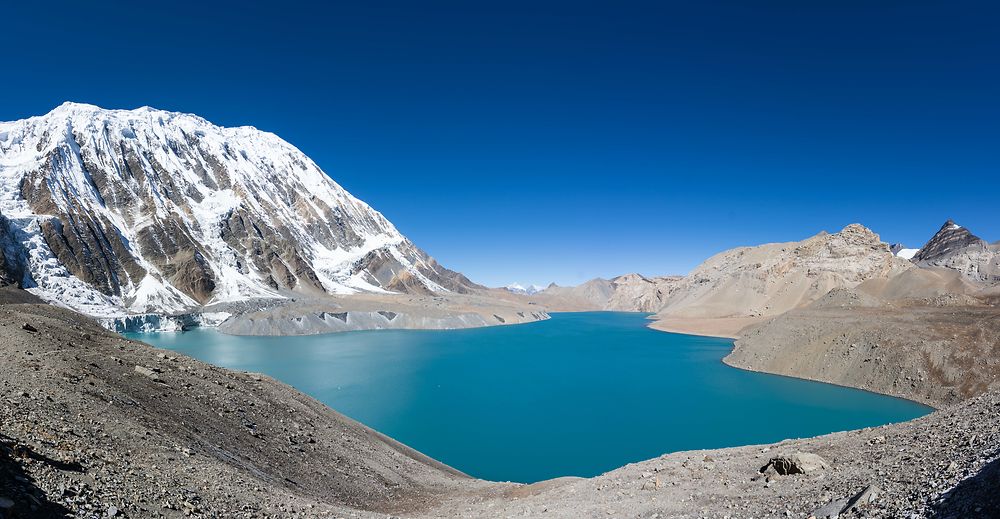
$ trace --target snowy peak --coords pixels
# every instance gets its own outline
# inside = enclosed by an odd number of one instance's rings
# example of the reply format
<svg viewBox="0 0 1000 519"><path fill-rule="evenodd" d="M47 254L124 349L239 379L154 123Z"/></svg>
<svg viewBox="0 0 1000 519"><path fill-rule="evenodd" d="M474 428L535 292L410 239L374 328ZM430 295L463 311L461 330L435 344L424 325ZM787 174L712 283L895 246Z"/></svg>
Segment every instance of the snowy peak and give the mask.
<svg viewBox="0 0 1000 519"><path fill-rule="evenodd" d="M526 287L521 285L517 283L513 283L502 287L512 293L526 295L532 295L542 291L546 288L533 284Z"/></svg>
<svg viewBox="0 0 1000 519"><path fill-rule="evenodd" d="M393 291L441 292L474 290L479 286L441 266L406 239L386 218L339 186L302 152L276 135L250 127L224 128L197 116L153 109L109 110L81 103L65 103L43 116L0 124L0 226L6 246L3 259L5 272L42 297L97 316L127 312L179 312L201 305L254 298L280 298L292 293L312 294Z"/></svg>

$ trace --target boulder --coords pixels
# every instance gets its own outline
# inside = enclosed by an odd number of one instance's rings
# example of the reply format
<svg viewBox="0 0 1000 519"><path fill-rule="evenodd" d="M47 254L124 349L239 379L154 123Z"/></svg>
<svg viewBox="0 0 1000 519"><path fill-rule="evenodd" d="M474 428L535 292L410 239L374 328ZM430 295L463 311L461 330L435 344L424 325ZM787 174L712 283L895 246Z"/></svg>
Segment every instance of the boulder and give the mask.
<svg viewBox="0 0 1000 519"><path fill-rule="evenodd" d="M852 497L847 497L833 501L821 507L813 512L810 517L816 519L833 519L854 509L861 509L874 502L880 493L880 489L874 485L870 485L857 494Z"/></svg>
<svg viewBox="0 0 1000 519"><path fill-rule="evenodd" d="M849 506L849 499L845 497L841 499L833 501L821 507L813 512L809 517L813 519L837 519Z"/></svg>
<svg viewBox="0 0 1000 519"><path fill-rule="evenodd" d="M830 467L820 456L811 453L797 452L792 454L779 456L770 459L768 463L760 469L760 473L766 473L772 470L780 475L805 474Z"/></svg>

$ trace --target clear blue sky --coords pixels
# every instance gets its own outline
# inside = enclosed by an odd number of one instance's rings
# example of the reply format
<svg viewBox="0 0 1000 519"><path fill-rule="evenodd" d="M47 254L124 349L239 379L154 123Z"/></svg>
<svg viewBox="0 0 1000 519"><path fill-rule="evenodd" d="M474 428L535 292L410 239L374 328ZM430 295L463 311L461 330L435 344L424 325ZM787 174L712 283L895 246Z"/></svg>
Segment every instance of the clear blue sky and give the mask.
<svg viewBox="0 0 1000 519"><path fill-rule="evenodd" d="M253 2L11 2L4 6L0 60L0 121L44 113L67 99L112 108L154 107L196 113L220 125L251 125L277 133L307 153L339 183L386 214L404 233L445 264L484 284L572 282L633 271L649 274L684 273L713 252L739 245L791 240L861 221L889 240L919 246L950 216L990 241L1000 239L1000 30L1000 11L989 3L904 1L614 2L357 2L320 6L286 0L265 7Z"/></svg>

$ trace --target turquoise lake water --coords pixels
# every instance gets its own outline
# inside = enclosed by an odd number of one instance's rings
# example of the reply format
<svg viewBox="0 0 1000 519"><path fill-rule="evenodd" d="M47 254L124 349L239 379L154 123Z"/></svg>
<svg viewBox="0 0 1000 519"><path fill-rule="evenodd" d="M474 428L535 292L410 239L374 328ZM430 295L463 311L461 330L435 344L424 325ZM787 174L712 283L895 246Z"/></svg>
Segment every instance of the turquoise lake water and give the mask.
<svg viewBox="0 0 1000 519"><path fill-rule="evenodd" d="M733 346L730 340L658 332L647 328L646 314L595 312L554 314L551 320L521 325L446 331L399 330L354 332L302 337L236 337L205 329L179 333L135 334L129 336L227 368L265 373L291 385L347 415L464 472L485 479L530 482L566 475L593 476L631 462L652 458L668 452L769 442L907 420L931 412L930 408L912 402L853 389L736 369L720 362Z"/></svg>

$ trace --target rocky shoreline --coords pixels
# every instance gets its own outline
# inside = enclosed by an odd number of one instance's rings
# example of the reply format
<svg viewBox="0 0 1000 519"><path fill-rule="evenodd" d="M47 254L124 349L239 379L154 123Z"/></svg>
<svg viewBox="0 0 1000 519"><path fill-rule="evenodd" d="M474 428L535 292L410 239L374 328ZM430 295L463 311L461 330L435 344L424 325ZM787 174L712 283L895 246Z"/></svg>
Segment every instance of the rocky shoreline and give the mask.
<svg viewBox="0 0 1000 519"><path fill-rule="evenodd" d="M239 312L219 324L219 332L235 335L308 335L349 331L388 329L456 329L517 324L549 319L546 309L527 303L496 298L487 293L469 294L406 295L402 294L354 294L350 296L329 296L311 299L303 298L277 303L262 309Z"/></svg>
<svg viewBox="0 0 1000 519"><path fill-rule="evenodd" d="M224 333L234 335L281 336L311 335L352 331L388 329L456 329L518 324L548 319L548 310L533 303L496 297L488 291L471 294L455 294L417 295L364 293L347 296L329 296L310 298L264 299L218 304L181 314L137 314L97 319L105 328L120 333L175 332L198 327L213 327Z"/></svg>

